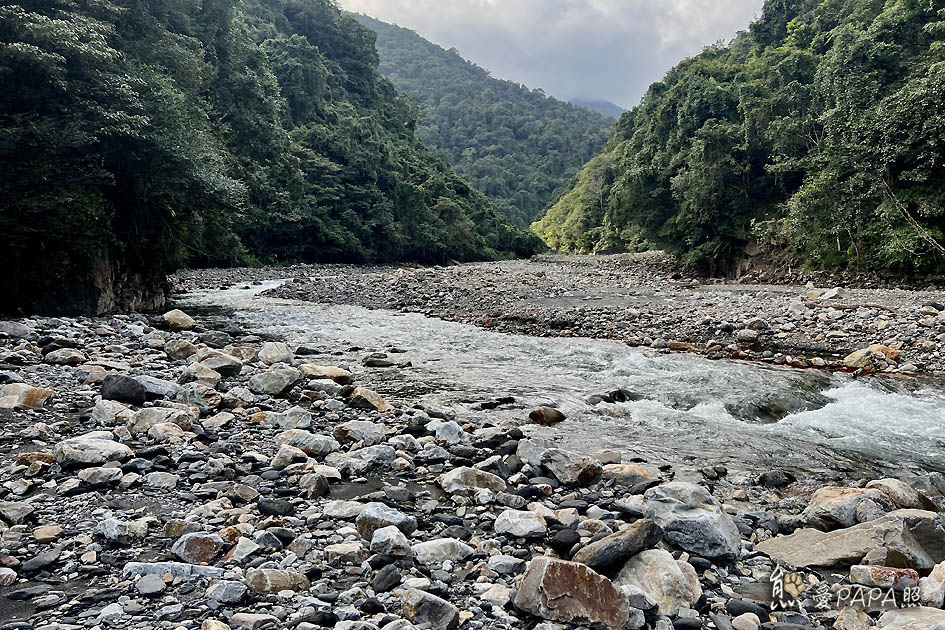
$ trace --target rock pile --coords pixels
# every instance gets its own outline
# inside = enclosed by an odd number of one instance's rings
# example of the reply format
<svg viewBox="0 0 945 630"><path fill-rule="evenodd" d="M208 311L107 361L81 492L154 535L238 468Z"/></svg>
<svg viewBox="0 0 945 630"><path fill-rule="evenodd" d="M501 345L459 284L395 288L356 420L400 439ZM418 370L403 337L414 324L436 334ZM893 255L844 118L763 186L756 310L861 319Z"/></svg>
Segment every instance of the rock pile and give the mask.
<svg viewBox="0 0 945 630"><path fill-rule="evenodd" d="M0 326L3 432L0 436L0 629L68 630L121 628L411 630L602 627L628 629L798 630L805 628L936 628L945 622L945 525L935 502L903 481L882 479L821 488L782 470L740 480L716 471L712 486L672 480L672 467L621 463L619 454L604 452L594 457L530 438L518 426L469 423L446 412L387 398L360 382L368 365L333 365L331 349L296 348L226 325L217 328L178 310L156 318L135 315L98 319L33 319ZM833 597L857 585L917 593L919 607L862 612L853 607L820 610L801 592L796 610L775 610L770 579L779 565L827 583ZM568 422L546 408L538 410L541 421Z"/></svg>

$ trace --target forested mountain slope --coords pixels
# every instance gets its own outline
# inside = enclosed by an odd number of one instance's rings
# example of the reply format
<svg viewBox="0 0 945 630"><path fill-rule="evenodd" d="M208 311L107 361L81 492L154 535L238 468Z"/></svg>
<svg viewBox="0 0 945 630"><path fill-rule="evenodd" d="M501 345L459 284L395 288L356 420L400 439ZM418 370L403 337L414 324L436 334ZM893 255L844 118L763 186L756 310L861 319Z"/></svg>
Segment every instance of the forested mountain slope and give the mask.
<svg viewBox="0 0 945 630"><path fill-rule="evenodd" d="M945 1L935 0L767 0L759 20L727 46L712 47L678 65L650 89L640 105L620 118L615 138L584 169L577 184L533 227L553 248L583 252L654 244L682 253L688 262L726 270L747 250L799 257L816 266L849 266L924 271L942 269L945 240Z"/></svg>
<svg viewBox="0 0 945 630"><path fill-rule="evenodd" d="M424 39L413 31L379 21L364 15L354 15L361 23L376 31L381 73L422 106L417 133L426 146L445 152L454 168L468 179L474 187L491 197L512 222L524 227L539 216L553 198L556 190L565 186L587 160L600 151L613 132L614 119L545 95L516 83L492 78L487 71L467 61L455 50L446 50Z"/></svg>
<svg viewBox="0 0 945 630"><path fill-rule="evenodd" d="M0 310L60 312L142 308L160 303L165 273L181 264L226 264L241 261L439 261L489 258L533 252L537 239L511 227L488 202L415 137L415 111L378 72L374 33L340 12L330 0L148 0L47 0L20 4L2 0L0 6L0 256L6 264L0 282Z"/></svg>

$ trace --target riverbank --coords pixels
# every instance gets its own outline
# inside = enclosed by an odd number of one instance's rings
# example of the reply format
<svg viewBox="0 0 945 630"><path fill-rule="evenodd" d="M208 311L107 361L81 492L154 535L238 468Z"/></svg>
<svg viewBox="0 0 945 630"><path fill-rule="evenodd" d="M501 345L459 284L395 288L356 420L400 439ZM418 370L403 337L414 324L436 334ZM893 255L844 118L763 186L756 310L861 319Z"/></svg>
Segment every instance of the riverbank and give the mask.
<svg viewBox="0 0 945 630"><path fill-rule="evenodd" d="M180 290L226 286L249 280L294 279L267 294L278 297L417 313L500 331L539 336L584 337L619 340L631 345L702 354L712 359L743 359L781 365L897 375L945 376L945 292L941 287L914 289L759 284L735 284L686 276L666 255L653 253L636 255L567 257L547 256L536 259L430 268L398 267L307 266L250 270L207 270L177 274L174 281ZM876 280L852 282L860 285L882 284ZM833 280L818 274L819 282Z"/></svg>
<svg viewBox="0 0 945 630"><path fill-rule="evenodd" d="M572 451L536 436L550 425L572 432L584 429L548 408L502 421L375 394L377 378L402 362L400 349L297 345L218 314L196 317L173 313L156 317L133 315L91 319L35 318L0 324L3 432L0 436L0 618L4 628L75 630L84 627L246 629L334 627L343 630L434 628L573 628L592 624L625 628L866 628L942 622L945 563L945 538L938 475L910 478L914 486L848 469L809 471L772 467L758 475L705 466L699 483L675 481L677 468L658 457L631 461L602 443L592 452ZM770 576L779 563L795 566L806 585L831 580L827 607L819 609L810 594L798 598L801 610L774 610ZM845 605L844 592L894 585L903 605L906 584L921 586L921 608L863 614Z"/></svg>

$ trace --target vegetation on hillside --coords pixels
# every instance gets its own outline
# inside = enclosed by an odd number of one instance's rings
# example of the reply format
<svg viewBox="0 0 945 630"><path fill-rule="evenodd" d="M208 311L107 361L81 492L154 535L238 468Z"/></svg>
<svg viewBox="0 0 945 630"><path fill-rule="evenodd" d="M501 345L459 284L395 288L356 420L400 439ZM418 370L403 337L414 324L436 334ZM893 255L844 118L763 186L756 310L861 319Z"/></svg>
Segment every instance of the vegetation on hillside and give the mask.
<svg viewBox="0 0 945 630"><path fill-rule="evenodd" d="M129 301L102 297L116 288L118 278L136 278L141 290L153 289L175 265L229 264L241 261L447 261L530 254L538 240L510 226L487 201L415 137L416 112L378 72L374 33L340 12L331 0L207 0L197 3L180 0L40 0L28 3L0 0L0 253L7 267L0 283L3 310L95 310Z"/></svg>
<svg viewBox="0 0 945 630"><path fill-rule="evenodd" d="M588 163L572 189L533 227L553 249L586 252L656 245L681 253L689 263L725 271L751 245L772 252L788 252L816 266L848 266L925 271L943 268L945 247L945 2L941 0L766 0L761 18L727 46L714 46L678 65L650 89L640 105L620 118L616 134L603 153Z"/></svg>
<svg viewBox="0 0 945 630"><path fill-rule="evenodd" d="M466 60L454 49L446 50L424 39L413 31L357 14L356 19L376 32L381 73L422 107L417 129L418 137L429 147L444 152L455 169L467 178L474 187L488 195L514 224L525 227L538 218L555 196L590 158L598 152L613 133L614 119L545 95L541 90L531 90L520 84L491 77L487 71Z"/></svg>

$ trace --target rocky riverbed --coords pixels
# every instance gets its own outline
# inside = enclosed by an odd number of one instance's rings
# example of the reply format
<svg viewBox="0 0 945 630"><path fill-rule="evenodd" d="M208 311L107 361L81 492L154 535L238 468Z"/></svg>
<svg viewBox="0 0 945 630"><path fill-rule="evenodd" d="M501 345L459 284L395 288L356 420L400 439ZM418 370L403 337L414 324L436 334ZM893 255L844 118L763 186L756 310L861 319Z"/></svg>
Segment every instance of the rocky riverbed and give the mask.
<svg viewBox="0 0 945 630"><path fill-rule="evenodd" d="M613 628L777 630L812 628L908 630L945 627L945 530L941 476L872 479L863 469L805 471L773 467L757 473L704 465L698 483L676 480L677 466L658 457L626 459L605 444L583 452L562 447L547 430L580 431L583 427L552 406L523 410L519 416L476 414L376 392L408 359L402 348L303 345L215 314L175 312L91 319L35 318L0 324L0 629L160 628L394 630L516 628ZM783 588L785 611L775 602L772 580ZM207 273L200 283L229 282Z"/></svg>
<svg viewBox="0 0 945 630"><path fill-rule="evenodd" d="M945 376L945 287L940 283L910 289L890 288L888 283L874 279L811 274L806 284L792 285L733 283L687 275L667 256L654 251L648 254L574 257L549 256L526 260L430 268L392 267L309 266L253 270L214 270L179 274L175 280L181 290L222 286L253 280L288 278L294 280L268 293L277 297L413 312L505 332L543 336L584 337L621 340L631 345L702 354L712 359L729 358L761 361L773 364L875 373ZM832 284L844 280L847 287Z"/></svg>

